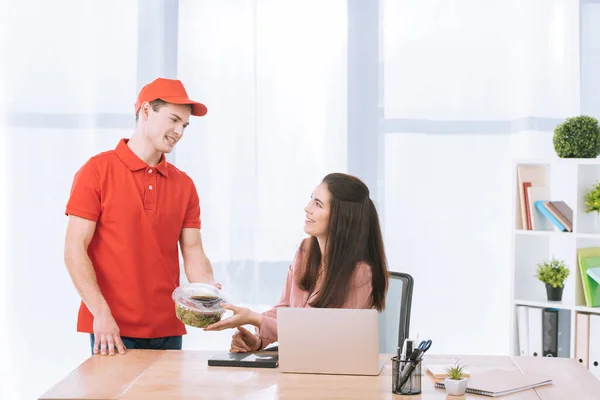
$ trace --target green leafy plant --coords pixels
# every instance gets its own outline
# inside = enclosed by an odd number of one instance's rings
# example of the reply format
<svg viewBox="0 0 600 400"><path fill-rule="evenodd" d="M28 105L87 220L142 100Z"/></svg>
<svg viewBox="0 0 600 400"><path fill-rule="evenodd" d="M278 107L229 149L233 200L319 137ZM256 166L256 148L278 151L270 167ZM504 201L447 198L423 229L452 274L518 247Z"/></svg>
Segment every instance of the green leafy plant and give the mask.
<svg viewBox="0 0 600 400"><path fill-rule="evenodd" d="M177 318L181 320L184 324L195 327L199 328L203 328L209 325L220 321L224 311L218 312L203 312L190 310L175 304Z"/></svg>
<svg viewBox="0 0 600 400"><path fill-rule="evenodd" d="M554 131L553 142L554 148L557 155L562 158L596 158L600 153L600 126L597 119L584 115L568 118L556 127Z"/></svg>
<svg viewBox="0 0 600 400"><path fill-rule="evenodd" d="M550 285L554 288L560 287L562 288L566 279L570 273L569 269L566 267L564 261L558 260L553 257L551 260L541 263L537 264L537 269L536 274L538 279L543 282Z"/></svg>
<svg viewBox="0 0 600 400"><path fill-rule="evenodd" d="M584 198L586 206L586 213L595 212L600 213L600 183L596 183L590 191L584 195Z"/></svg>
<svg viewBox="0 0 600 400"><path fill-rule="evenodd" d="M449 378L453 380L460 380L464 378L464 366L461 366L458 362L453 366L451 367L446 369L446 373L447 373Z"/></svg>

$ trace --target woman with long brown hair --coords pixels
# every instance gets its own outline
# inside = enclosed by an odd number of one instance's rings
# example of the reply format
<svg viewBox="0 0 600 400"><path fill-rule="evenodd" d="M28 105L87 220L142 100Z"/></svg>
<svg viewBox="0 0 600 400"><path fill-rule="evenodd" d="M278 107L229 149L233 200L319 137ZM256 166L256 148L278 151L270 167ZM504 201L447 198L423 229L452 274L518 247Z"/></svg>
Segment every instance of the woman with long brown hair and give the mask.
<svg viewBox="0 0 600 400"><path fill-rule="evenodd" d="M383 312L388 284L388 271L378 215L374 204L370 198L367 186L357 177L340 173L333 173L326 176L313 192L309 204L305 207L306 217L304 230L310 237L303 240L289 269L287 279L278 305L261 314L248 309L227 304L222 306L233 311L234 315L209 326L204 330L213 331L231 328L238 328L232 339L230 352L241 352L261 350L271 343L277 341L277 308L284 307L347 308L376 309ZM257 329L256 335L241 326L254 325Z"/></svg>

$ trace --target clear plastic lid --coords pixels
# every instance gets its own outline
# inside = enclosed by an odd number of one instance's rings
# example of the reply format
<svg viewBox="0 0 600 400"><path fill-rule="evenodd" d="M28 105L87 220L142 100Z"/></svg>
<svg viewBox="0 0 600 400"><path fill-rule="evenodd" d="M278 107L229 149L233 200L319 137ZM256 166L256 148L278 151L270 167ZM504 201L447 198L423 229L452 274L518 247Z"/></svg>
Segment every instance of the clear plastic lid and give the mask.
<svg viewBox="0 0 600 400"><path fill-rule="evenodd" d="M219 305L226 301L221 291L217 288L211 285L199 283L189 283L180 286L173 291L172 298L175 304L177 317L186 325L202 328L219 321L226 310Z"/></svg>

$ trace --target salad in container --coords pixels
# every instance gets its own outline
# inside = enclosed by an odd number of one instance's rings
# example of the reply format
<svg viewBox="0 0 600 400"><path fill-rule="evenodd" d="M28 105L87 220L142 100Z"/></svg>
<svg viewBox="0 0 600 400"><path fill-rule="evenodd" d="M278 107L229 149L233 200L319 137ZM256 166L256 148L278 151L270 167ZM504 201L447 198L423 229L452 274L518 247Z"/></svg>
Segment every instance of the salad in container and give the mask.
<svg viewBox="0 0 600 400"><path fill-rule="evenodd" d="M203 328L209 325L220 321L226 310L220 306L221 303L226 302L223 295L219 289L211 285L199 283L189 283L180 286L174 290L172 296L175 306L177 318L187 325L199 328Z"/></svg>

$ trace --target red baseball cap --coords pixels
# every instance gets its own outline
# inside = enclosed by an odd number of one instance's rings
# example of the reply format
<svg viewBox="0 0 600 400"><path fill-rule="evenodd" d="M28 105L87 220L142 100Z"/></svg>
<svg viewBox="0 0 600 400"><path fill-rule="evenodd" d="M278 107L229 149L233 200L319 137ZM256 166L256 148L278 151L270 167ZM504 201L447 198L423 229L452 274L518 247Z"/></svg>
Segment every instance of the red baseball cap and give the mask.
<svg viewBox="0 0 600 400"><path fill-rule="evenodd" d="M143 87L140 92L136 103L135 104L135 113L137 113L143 103L146 101L150 102L154 100L160 99L168 103L179 104L188 104L192 106L192 110L191 114L195 116L203 116L207 114L207 107L203 104L189 99L186 91L181 81L172 79L158 78Z"/></svg>

